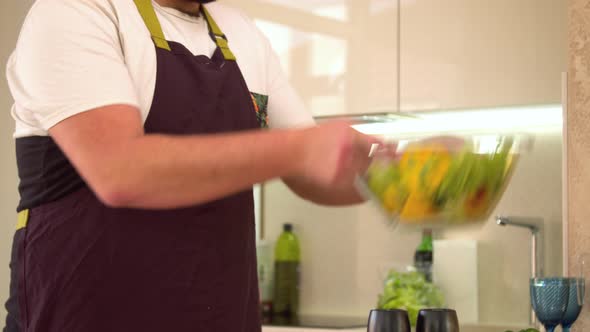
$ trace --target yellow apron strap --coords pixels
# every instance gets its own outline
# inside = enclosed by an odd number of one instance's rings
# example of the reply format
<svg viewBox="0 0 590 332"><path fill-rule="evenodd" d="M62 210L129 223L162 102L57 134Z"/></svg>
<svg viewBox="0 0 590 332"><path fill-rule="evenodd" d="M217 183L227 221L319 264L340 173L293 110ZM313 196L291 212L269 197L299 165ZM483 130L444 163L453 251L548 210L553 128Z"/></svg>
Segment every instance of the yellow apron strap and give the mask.
<svg viewBox="0 0 590 332"><path fill-rule="evenodd" d="M205 7L205 6L201 5L202 10L204 14L209 27L215 38L215 42L220 49L223 55L225 60L236 61L236 57L230 49L226 37L217 24L213 18Z"/></svg>
<svg viewBox="0 0 590 332"><path fill-rule="evenodd" d="M19 212L18 215L16 229L17 231L26 227L28 222L29 216L29 210L27 209Z"/></svg>
<svg viewBox="0 0 590 332"><path fill-rule="evenodd" d="M151 0L134 0L140 14L145 24L149 31L154 42L157 47L170 51L171 49L165 37L160 23L155 12L153 5Z"/></svg>

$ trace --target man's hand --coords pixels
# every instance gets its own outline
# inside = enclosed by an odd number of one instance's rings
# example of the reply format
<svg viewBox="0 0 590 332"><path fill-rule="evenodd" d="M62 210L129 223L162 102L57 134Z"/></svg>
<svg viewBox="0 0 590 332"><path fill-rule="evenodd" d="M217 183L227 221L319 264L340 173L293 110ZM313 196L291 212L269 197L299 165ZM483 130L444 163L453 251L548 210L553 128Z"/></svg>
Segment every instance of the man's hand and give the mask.
<svg viewBox="0 0 590 332"><path fill-rule="evenodd" d="M322 186L336 186L349 185L354 182L356 176L363 173L369 165L370 159L369 154L373 144L378 143L377 139L363 134L350 127L350 123L344 122L335 122L308 129L309 133L307 137L305 158L303 162L302 176L306 177Z"/></svg>
<svg viewBox="0 0 590 332"><path fill-rule="evenodd" d="M332 122L308 129L305 133L305 148L297 176L283 178L284 182L296 193L301 197L320 204L335 205L353 204L364 201L357 191L354 185L355 178L365 172L370 162L369 155L373 144L380 142L376 139L363 134L351 128L349 122Z"/></svg>

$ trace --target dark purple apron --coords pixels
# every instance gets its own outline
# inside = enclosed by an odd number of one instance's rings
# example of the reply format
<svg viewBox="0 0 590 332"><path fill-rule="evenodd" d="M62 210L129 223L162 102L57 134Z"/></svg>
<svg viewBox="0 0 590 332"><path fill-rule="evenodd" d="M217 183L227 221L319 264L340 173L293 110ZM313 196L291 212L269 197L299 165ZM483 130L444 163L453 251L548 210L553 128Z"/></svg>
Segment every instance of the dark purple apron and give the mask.
<svg viewBox="0 0 590 332"><path fill-rule="evenodd" d="M26 226L16 232L11 266L13 274L13 290L7 306L9 311L7 332L16 332L157 332L256 332L260 331L259 303L255 251L255 232L252 191L248 190L213 202L183 209L149 211L136 209L118 209L106 207L87 186L83 186L58 199L29 208ZM160 25L149 1L135 1L156 44L157 62L157 79L153 103L145 124L145 132L176 135L206 134L252 130L264 125L264 116L258 115L243 77L223 35L212 19L208 21L211 34L218 47L211 59L205 55L194 56L181 44L164 40Z"/></svg>

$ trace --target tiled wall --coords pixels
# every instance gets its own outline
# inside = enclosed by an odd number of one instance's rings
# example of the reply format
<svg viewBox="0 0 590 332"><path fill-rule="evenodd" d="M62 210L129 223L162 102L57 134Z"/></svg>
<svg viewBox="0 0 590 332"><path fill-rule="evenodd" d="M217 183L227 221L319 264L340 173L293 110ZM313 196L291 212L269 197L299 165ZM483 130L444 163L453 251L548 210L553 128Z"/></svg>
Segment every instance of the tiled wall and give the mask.
<svg viewBox="0 0 590 332"><path fill-rule="evenodd" d="M585 253L590 253L589 241L590 237L590 99L590 0L569 0L568 45L569 53L568 86L567 145L567 191L568 199L567 203L569 242L569 260L570 273L579 270L579 257ZM587 306L583 310L579 319L574 326L574 331L586 331L590 329L590 316ZM587 262L586 271L586 277L590 269Z"/></svg>

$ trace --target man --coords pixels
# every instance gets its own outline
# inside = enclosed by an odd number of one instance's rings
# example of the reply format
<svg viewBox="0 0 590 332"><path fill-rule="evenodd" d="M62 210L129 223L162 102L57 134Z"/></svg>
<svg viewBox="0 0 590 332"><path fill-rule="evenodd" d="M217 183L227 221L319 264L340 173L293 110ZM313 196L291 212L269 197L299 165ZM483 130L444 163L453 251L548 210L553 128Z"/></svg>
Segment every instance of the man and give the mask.
<svg viewBox="0 0 590 332"><path fill-rule="evenodd" d="M8 303L7 332L201 331L206 332L260 332L255 254L252 184L279 177L297 194L316 203L335 205L362 202L352 185L354 176L366 167L372 139L351 129L345 122L315 126L280 69L278 60L267 41L249 19L219 3L200 0L38 0L28 15L6 73L15 102L13 111L20 183L19 221L13 245L11 295Z"/></svg>

